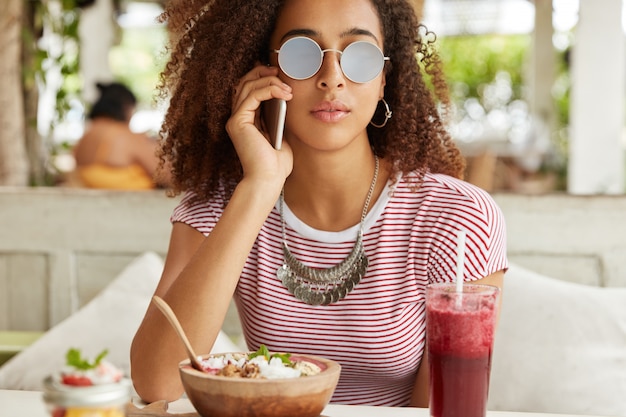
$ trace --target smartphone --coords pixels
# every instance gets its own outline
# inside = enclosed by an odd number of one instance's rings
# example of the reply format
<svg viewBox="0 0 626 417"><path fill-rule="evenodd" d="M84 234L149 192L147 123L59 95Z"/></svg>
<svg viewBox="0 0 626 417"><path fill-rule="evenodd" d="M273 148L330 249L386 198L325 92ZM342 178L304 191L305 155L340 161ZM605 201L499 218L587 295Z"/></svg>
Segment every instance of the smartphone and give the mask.
<svg viewBox="0 0 626 417"><path fill-rule="evenodd" d="M267 127L271 142L275 149L281 149L283 136L284 126L286 114L286 101L282 99L271 99L271 100L264 102L264 107L263 111L265 120L265 126Z"/></svg>

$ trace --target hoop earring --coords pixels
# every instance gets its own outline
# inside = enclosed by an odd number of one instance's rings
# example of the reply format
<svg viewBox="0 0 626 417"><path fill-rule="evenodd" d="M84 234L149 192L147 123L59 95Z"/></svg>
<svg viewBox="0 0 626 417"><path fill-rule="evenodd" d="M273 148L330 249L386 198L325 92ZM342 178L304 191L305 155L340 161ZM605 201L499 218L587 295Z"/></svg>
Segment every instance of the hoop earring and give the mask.
<svg viewBox="0 0 626 417"><path fill-rule="evenodd" d="M384 127L392 116L392 112L387 102L383 99L381 99L385 107L385 119L383 123L381 124L377 124L372 121L369 123L375 127L380 128Z"/></svg>

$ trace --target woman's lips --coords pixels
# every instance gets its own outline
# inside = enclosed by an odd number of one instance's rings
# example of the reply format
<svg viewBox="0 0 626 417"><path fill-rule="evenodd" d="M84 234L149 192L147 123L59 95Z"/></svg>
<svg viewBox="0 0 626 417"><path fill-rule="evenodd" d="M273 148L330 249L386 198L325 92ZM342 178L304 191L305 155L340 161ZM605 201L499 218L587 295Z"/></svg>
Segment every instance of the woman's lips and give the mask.
<svg viewBox="0 0 626 417"><path fill-rule="evenodd" d="M348 116L350 112L346 105L338 101L334 101L330 102L326 101L328 102L323 102L316 106L310 113L317 119L324 122L336 122L343 119Z"/></svg>
<svg viewBox="0 0 626 417"><path fill-rule="evenodd" d="M346 117L349 113L345 111L334 111L316 111L312 112L313 116L317 119L321 121L328 122L336 122Z"/></svg>

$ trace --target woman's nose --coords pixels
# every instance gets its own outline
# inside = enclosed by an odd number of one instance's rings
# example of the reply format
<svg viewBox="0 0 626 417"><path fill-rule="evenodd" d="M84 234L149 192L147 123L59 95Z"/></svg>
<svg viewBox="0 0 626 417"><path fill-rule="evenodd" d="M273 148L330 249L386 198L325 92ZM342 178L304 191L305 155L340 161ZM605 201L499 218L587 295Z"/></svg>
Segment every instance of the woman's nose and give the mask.
<svg viewBox="0 0 626 417"><path fill-rule="evenodd" d="M322 65L317 75L317 83L319 88L331 88L344 87L346 80L340 64L341 51L333 49L328 49L323 51L323 58Z"/></svg>

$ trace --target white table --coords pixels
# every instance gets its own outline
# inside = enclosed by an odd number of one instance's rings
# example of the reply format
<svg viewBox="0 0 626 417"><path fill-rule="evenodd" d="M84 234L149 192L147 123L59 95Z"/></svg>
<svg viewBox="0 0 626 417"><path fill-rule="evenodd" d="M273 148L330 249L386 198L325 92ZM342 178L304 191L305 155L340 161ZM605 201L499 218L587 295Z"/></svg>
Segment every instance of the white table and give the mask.
<svg viewBox="0 0 626 417"><path fill-rule="evenodd" d="M34 391L0 390L0 417L15 417L19 416L30 417L49 417L42 399L42 393ZM352 417L356 416L363 417L429 417L428 409L391 407L358 406L334 405L330 404L323 410L322 417ZM487 417L595 417L587 416L558 414L503 412L489 411ZM194 412L195 410L187 399L181 399L169 404L168 412L172 414Z"/></svg>

